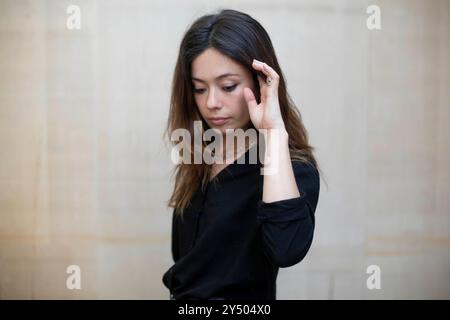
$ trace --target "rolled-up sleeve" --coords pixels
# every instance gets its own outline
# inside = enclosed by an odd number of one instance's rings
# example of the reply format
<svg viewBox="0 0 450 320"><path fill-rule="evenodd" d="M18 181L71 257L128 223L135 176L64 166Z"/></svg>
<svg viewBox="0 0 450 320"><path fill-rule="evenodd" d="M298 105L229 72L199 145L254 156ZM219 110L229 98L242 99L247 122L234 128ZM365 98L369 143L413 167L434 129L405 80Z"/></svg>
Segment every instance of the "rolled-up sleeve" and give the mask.
<svg viewBox="0 0 450 320"><path fill-rule="evenodd" d="M319 174L316 168L309 164L301 163L297 161L292 163L296 181L300 195L299 197L266 203L259 199L257 206L257 217L260 227L262 244L264 252L271 262L279 267L287 267L292 266L300 262L306 255L311 245L313 237L315 225L315 210L317 205L320 187L320 181Z"/></svg>

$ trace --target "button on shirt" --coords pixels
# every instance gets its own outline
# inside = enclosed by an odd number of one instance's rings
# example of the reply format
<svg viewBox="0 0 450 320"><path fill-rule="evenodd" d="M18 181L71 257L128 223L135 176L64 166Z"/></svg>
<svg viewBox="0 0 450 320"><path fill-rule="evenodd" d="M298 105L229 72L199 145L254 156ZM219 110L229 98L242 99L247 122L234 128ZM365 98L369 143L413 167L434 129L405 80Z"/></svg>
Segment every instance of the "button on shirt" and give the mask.
<svg viewBox="0 0 450 320"><path fill-rule="evenodd" d="M263 179L261 162L250 164L249 149L245 154L218 173L215 179L196 191L182 218L172 213L172 255L175 263L164 273L162 281L169 290L172 299L276 299L276 280L279 268L293 266L303 259L311 246L315 223L314 215L318 200L320 184L318 170L312 165L297 161L292 161L296 182L300 193L299 197L268 203L262 202Z"/></svg>

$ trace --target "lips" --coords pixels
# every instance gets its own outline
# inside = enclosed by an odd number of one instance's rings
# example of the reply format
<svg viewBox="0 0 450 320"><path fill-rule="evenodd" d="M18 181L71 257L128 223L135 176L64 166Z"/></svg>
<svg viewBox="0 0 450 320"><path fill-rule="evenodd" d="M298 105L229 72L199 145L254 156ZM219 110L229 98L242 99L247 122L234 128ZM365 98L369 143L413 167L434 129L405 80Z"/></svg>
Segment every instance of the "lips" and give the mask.
<svg viewBox="0 0 450 320"><path fill-rule="evenodd" d="M230 118L228 117L216 117L212 118L209 118L210 121L215 125L222 125L226 123Z"/></svg>

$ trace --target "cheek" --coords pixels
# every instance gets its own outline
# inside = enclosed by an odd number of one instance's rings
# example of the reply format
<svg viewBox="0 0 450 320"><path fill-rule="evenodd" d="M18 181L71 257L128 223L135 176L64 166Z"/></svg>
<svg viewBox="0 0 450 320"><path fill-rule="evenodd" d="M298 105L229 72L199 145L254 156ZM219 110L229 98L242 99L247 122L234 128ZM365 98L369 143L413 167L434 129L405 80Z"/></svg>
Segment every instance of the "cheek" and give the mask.
<svg viewBox="0 0 450 320"><path fill-rule="evenodd" d="M243 88L238 91L240 92L236 92L236 96L233 98L235 99L234 103L236 110L239 114L244 115L248 113L248 110L247 103L244 96Z"/></svg>
<svg viewBox="0 0 450 320"><path fill-rule="evenodd" d="M196 104L197 108L203 116L206 107L205 106L205 100L204 102L201 95L195 95L194 98L194 100Z"/></svg>

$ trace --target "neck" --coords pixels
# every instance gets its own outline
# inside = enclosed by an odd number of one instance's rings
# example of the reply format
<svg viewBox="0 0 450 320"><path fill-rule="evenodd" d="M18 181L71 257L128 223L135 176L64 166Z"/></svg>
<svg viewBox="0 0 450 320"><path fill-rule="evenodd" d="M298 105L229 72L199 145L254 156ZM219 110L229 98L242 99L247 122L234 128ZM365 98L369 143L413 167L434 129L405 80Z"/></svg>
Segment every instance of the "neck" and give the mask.
<svg viewBox="0 0 450 320"><path fill-rule="evenodd" d="M216 153L218 156L223 155L223 159L225 162L227 157L231 158L234 160L238 158L239 156L243 154L256 143L258 139L251 136L245 136L245 131L231 135L227 138L225 134L223 136L222 145L217 148Z"/></svg>

